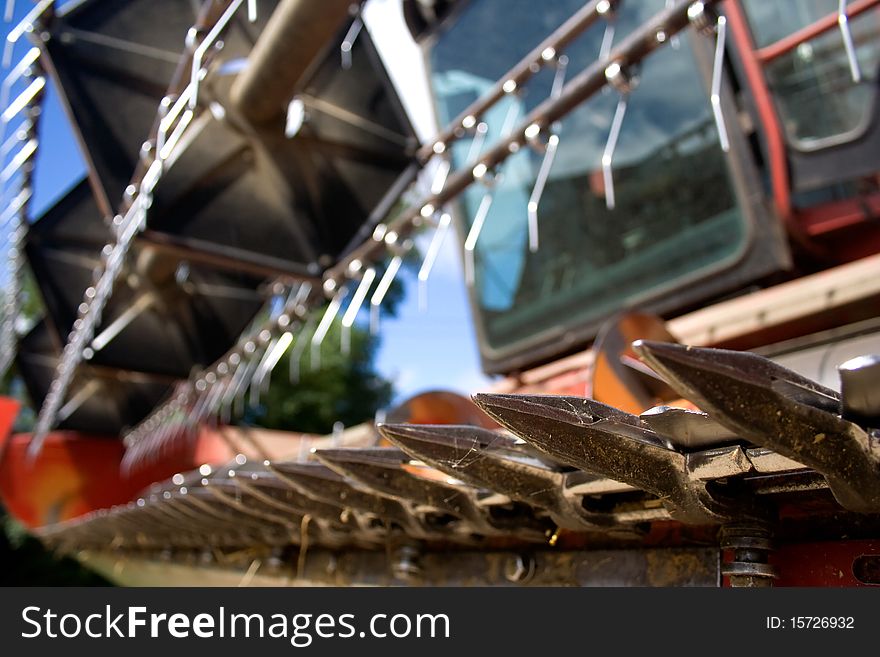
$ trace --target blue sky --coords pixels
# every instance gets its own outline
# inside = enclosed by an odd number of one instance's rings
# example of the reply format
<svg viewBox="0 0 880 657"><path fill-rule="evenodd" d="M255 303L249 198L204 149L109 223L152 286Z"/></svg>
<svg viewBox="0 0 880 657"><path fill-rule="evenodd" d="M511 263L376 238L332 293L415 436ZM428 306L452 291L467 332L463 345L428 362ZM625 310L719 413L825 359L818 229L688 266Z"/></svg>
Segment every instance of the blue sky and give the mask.
<svg viewBox="0 0 880 657"><path fill-rule="evenodd" d="M377 367L381 373L395 383L396 401L428 389L450 389L466 394L485 388L490 380L481 373L474 328L463 277L459 237L450 232L438 257L427 286L427 308L420 310L415 272L402 272L407 294L396 317L383 319L380 332L381 342L377 357ZM391 69L391 75L401 91L421 138L428 139L435 133L436 126L418 50L403 27L399 0L372 0L367 9L366 21ZM50 87L44 102L31 217L37 217L84 174L84 164L54 89ZM31 2L17 0L14 21L4 28L4 35L34 6ZM13 65L31 48L25 38L14 49ZM23 84L13 87L12 98L23 89ZM13 194L4 189L4 207ZM14 120L6 132L6 138L14 127ZM8 238L4 229L2 236L4 244Z"/></svg>

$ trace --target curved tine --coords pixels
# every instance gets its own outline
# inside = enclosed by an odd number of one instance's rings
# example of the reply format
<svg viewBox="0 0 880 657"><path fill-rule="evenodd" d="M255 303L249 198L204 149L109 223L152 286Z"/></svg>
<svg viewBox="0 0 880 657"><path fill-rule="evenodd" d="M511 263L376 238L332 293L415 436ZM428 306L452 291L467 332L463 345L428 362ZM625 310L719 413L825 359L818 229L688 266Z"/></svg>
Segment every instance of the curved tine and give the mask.
<svg viewBox="0 0 880 657"><path fill-rule="evenodd" d="M772 449L823 474L840 504L851 511L875 513L880 509L880 452L865 431L838 415L839 397L835 392L755 354L641 341L633 345L639 355L670 382L675 389L705 410L717 421L755 444Z"/></svg>

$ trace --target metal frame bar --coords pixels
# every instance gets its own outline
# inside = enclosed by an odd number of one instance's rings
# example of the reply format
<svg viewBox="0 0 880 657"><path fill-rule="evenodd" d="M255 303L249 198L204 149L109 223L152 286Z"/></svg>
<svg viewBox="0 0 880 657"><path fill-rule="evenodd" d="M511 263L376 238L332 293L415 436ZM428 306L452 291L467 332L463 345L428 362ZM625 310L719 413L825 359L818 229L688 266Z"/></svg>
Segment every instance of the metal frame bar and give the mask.
<svg viewBox="0 0 880 657"><path fill-rule="evenodd" d="M773 43L758 49L755 53L758 60L763 64L769 63L795 49L800 45L838 27L839 13L834 12ZM867 11L880 5L880 0L857 0L846 6L846 16L850 19L854 18Z"/></svg>

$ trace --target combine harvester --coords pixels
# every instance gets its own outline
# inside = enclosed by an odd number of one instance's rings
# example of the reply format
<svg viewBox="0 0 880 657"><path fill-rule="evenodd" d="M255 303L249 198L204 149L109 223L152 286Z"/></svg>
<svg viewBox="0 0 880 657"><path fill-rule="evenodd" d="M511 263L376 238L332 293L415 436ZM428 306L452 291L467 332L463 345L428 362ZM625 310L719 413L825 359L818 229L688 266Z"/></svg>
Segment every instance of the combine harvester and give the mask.
<svg viewBox="0 0 880 657"><path fill-rule="evenodd" d="M8 285L2 336L2 368L15 365L39 414L34 433L6 438L0 462L0 486L5 506L48 545L125 584L552 585L851 586L880 583L880 359L880 303L880 130L878 92L880 12L877 0L828 2L560 0L402 0L408 34L373 29L374 0L81 0L60 5L44 0L9 34L9 47L28 38L33 45L5 78L9 283L31 268L47 314L22 333L17 283ZM458 233L484 370L503 378L470 402L439 392L420 396L372 423L327 438L236 427L243 397L260 398L285 351L316 362L333 323L341 321L343 340L355 322L376 317L419 232L432 236L417 278L424 284L451 225ZM87 176L39 218L29 215L35 154L53 149L39 138L41 103L49 82L55 85L87 164ZM411 37L420 46L437 120L428 136L412 101L420 80L400 78L395 44ZM8 436L17 408L3 404L2 435Z"/></svg>

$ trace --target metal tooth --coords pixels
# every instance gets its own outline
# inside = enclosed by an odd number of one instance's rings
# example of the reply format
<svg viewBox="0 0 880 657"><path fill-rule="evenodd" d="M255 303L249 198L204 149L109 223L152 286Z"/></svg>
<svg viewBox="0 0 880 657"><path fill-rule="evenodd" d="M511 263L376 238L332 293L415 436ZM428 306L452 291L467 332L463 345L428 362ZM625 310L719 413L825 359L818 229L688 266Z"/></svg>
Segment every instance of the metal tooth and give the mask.
<svg viewBox="0 0 880 657"><path fill-rule="evenodd" d="M286 512L269 503L259 495L255 495L242 487L236 485L234 478L219 477L215 475L209 479L205 489L214 495L222 503L242 513L262 521L282 525L289 534L293 535L299 531L305 515L313 515L309 511L299 514ZM323 517L313 518L308 526L311 540L324 544L341 544L350 541L338 525L339 514L334 514L331 519L337 522L337 531L331 534Z"/></svg>
<svg viewBox="0 0 880 657"><path fill-rule="evenodd" d="M287 525L281 522L273 521L268 522L263 518L257 518L242 509L233 507L216 498L214 494L206 490L200 489L190 489L186 495L173 496L169 503L177 503L182 507L188 506L195 516L206 514L210 517L224 529L233 529L241 534L247 542L258 543L264 541L271 544L286 544L291 542L293 534ZM319 538L316 534L315 541Z"/></svg>
<svg viewBox="0 0 880 657"><path fill-rule="evenodd" d="M227 517L213 512L206 512L202 509L184 502L179 495L173 495L167 500L161 498L154 502L148 502L142 507L135 508L127 513L129 521L141 528L144 515L151 514L156 521L165 523L167 535L159 535L160 542L182 545L192 544L197 546L206 544L235 545L254 544L257 540L257 530L253 525L240 522L230 522ZM188 539L189 533L194 538Z"/></svg>
<svg viewBox="0 0 880 657"><path fill-rule="evenodd" d="M479 505L477 501L479 490L465 484L430 479L413 474L401 467L411 461L408 454L396 448L380 448L369 448L329 450L317 450L315 454L325 464L369 488L393 497L404 503L415 505L416 509L428 509L436 512L449 514L467 522L471 526L464 529L485 534L510 534L511 530L518 529L522 537L542 541L544 527L533 517L525 513L521 517L501 519L500 523L494 521L488 507Z"/></svg>
<svg viewBox="0 0 880 657"><path fill-rule="evenodd" d="M281 511L301 516L309 514L326 521L335 527L351 531L362 529L354 518L342 515L338 505L327 504L307 496L287 485L269 472L251 469L238 469L233 470L235 476L227 480L243 492L253 496L269 506Z"/></svg>
<svg viewBox="0 0 880 657"><path fill-rule="evenodd" d="M674 446L692 449L729 444L738 440L738 436L727 429L704 413L687 409L664 406L656 406L641 414L640 418L656 433L669 441Z"/></svg>
<svg viewBox="0 0 880 657"><path fill-rule="evenodd" d="M880 449L863 429L837 415L840 401L837 393L755 354L716 349L687 347L675 344L641 341L634 344L637 353L681 394L697 404L723 425L755 444L766 447L816 470L825 477L839 503L850 511L874 513L880 510Z"/></svg>
<svg viewBox="0 0 880 657"><path fill-rule="evenodd" d="M495 490L517 501L546 510L558 527L576 530L589 530L606 529L619 523L611 513L595 513L587 511L581 503L581 495L565 491L583 482L583 473L565 472L534 459L517 447L516 442L508 436L472 426L438 425L380 425L379 430L383 436L398 445L405 451L435 468L475 486Z"/></svg>
<svg viewBox="0 0 880 657"><path fill-rule="evenodd" d="M674 518L690 524L705 524L714 523L729 517L764 513L749 508L751 499L735 501L710 496L704 482L690 476L685 455L666 447L665 442L641 419L595 401L575 397L524 395L477 394L473 400L492 417L533 445L570 465L623 482L656 495Z"/></svg>
<svg viewBox="0 0 880 657"><path fill-rule="evenodd" d="M284 462L271 464L272 470L283 480L304 494L317 500L338 506L341 513L347 509L367 514L379 520L388 528L396 525L412 536L423 537L426 533L420 523L398 502L360 489L325 465L314 463L288 463Z"/></svg>

